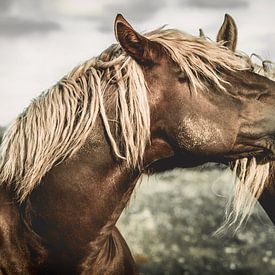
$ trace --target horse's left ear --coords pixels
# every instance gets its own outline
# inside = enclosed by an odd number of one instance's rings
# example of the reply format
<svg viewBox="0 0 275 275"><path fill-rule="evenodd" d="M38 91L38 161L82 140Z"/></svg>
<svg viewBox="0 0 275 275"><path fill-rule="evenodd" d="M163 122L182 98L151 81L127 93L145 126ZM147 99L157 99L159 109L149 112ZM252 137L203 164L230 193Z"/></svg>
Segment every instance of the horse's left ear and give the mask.
<svg viewBox="0 0 275 275"><path fill-rule="evenodd" d="M233 19L230 15L226 14L225 15L224 21L218 33L217 38L217 42L224 41L224 45L228 48L233 51L235 51L237 42L237 27L234 20Z"/></svg>
<svg viewBox="0 0 275 275"><path fill-rule="evenodd" d="M118 14L115 19L114 28L116 38L124 50L138 62L144 64L149 63L153 63L154 59L154 46L152 41L151 41L134 30L131 25L127 22L121 14Z"/></svg>

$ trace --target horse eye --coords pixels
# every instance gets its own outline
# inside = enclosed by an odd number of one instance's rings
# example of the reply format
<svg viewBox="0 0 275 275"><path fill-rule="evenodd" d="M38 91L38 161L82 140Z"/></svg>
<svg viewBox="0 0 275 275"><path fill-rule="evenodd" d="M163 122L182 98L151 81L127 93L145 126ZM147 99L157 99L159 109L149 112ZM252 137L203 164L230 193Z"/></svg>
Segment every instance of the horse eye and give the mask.
<svg viewBox="0 0 275 275"><path fill-rule="evenodd" d="M181 72L178 78L178 79L180 83L184 83L188 82L188 78L186 74L183 72Z"/></svg>

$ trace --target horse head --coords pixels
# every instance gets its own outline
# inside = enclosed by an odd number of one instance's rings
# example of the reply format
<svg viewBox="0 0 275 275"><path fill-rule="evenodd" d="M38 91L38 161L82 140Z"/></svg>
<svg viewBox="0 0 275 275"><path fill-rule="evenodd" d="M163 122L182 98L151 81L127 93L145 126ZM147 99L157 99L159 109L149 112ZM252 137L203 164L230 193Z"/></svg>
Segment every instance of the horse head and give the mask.
<svg viewBox="0 0 275 275"><path fill-rule="evenodd" d="M273 179L274 171L274 161L270 162L269 174L263 187L262 194L258 195L258 199L260 203L273 223L275 225L275 212L274 207L275 189ZM234 20L230 15L226 14L222 25L218 33L216 41L221 42L226 44L228 48L234 51L236 50L237 40L237 28L236 24ZM264 60L259 56L257 54L253 54L249 57L243 54L240 54L240 57L243 58L255 73L262 75L272 80L275 80L275 70L274 63L268 60ZM254 56L262 63L260 65L251 61ZM228 35L231 34L231 36Z"/></svg>
<svg viewBox="0 0 275 275"><path fill-rule="evenodd" d="M253 72L243 64L240 59L225 47L172 30L161 30L158 34L153 32L143 36L135 31L125 20L122 16L118 16L115 23L117 38L123 49L139 63L143 70L147 85L151 116L151 136L160 138L170 146L174 154L179 154L187 160L189 158L207 161L216 161L220 162L255 156L260 160L274 158L274 141L275 83ZM230 30L224 27L229 34L230 48L234 49L236 44Z"/></svg>
<svg viewBox="0 0 275 275"><path fill-rule="evenodd" d="M239 175L240 183L236 185L235 198L231 220L235 222L242 209L246 209L241 216L240 225L250 212L254 199L259 197L264 188L269 169L269 161L274 159L275 153L274 139L275 129L274 123L275 103L275 83L269 79L254 72L249 64L232 51L236 49L237 29L232 18L227 15L217 37L220 42L216 43L210 42L202 37L193 37L174 30L160 30L143 35L137 33L125 19L119 15L116 20L115 25L116 36L122 47L142 68L148 89L150 112L152 144L159 144L166 150L154 149L153 161L148 168L154 171L160 171L176 167L192 167L209 161L228 164L232 163Z"/></svg>

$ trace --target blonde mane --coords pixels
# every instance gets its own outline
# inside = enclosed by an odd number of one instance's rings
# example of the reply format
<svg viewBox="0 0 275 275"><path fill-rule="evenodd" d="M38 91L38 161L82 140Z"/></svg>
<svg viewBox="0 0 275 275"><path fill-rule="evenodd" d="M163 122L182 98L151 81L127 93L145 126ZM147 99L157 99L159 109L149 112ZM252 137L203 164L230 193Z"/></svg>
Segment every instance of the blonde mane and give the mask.
<svg viewBox="0 0 275 275"><path fill-rule="evenodd" d="M269 60L265 60L257 54L253 53L250 57L246 56L247 63L251 66L252 70L256 73L264 76L270 79L271 80L275 81L275 63ZM259 59L257 60L260 61L260 64L253 62L253 58Z"/></svg>
<svg viewBox="0 0 275 275"><path fill-rule="evenodd" d="M94 127L96 119L100 115L113 151L116 157L125 161L129 167L142 167L142 160L146 145L150 142L150 115L147 95L150 93L146 85L143 72L139 65L121 49L120 45L112 45L99 56L91 59L76 68L53 87L34 100L30 105L13 123L5 133L0 149L0 182L14 186L18 195L19 201L23 202L44 176L53 166L74 155L82 146ZM191 88L195 91L207 88L204 79L208 79L223 91L225 82L218 74L216 68L221 67L230 70L239 70L245 68L244 63L235 55L220 44L211 42L185 34L177 30L158 29L144 35L146 37L163 45L167 52L186 74L189 79ZM108 100L111 96L116 107L115 117L107 117ZM113 127L119 127L121 132L119 141L113 133ZM234 212L239 216L239 208Z"/></svg>
<svg viewBox="0 0 275 275"><path fill-rule="evenodd" d="M141 165L143 153L150 137L150 120L146 86L141 68L129 57L123 53L118 45L113 45L96 58L93 58L76 68L53 87L34 100L30 105L11 125L4 135L0 150L0 182L14 185L21 202L25 199L48 171L55 165L70 157L81 148L94 126L96 118L100 115L113 150L116 156L127 161L128 166L133 167ZM125 146L123 156L112 133L109 120L120 125L122 141ZM111 94L116 104L116 117L107 118L105 103L106 94Z"/></svg>

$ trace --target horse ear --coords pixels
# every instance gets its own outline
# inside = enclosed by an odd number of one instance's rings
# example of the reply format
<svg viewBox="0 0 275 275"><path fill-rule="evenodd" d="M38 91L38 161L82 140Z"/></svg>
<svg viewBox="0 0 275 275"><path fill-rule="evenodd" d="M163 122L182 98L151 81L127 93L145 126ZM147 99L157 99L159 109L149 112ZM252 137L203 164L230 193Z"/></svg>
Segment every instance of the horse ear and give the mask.
<svg viewBox="0 0 275 275"><path fill-rule="evenodd" d="M202 38L206 38L206 37L203 30L200 28L199 31L199 37Z"/></svg>
<svg viewBox="0 0 275 275"><path fill-rule="evenodd" d="M154 59L153 52L153 44L151 41L134 30L132 26L127 22L121 14L117 14L115 21L114 26L115 35L117 40L125 51L139 63L145 64L148 63L152 63Z"/></svg>
<svg viewBox="0 0 275 275"><path fill-rule="evenodd" d="M224 45L228 48L233 51L235 51L237 42L237 27L234 20L233 19L230 15L226 14L225 15L224 21L218 33L217 38L217 42L224 41L225 43Z"/></svg>

